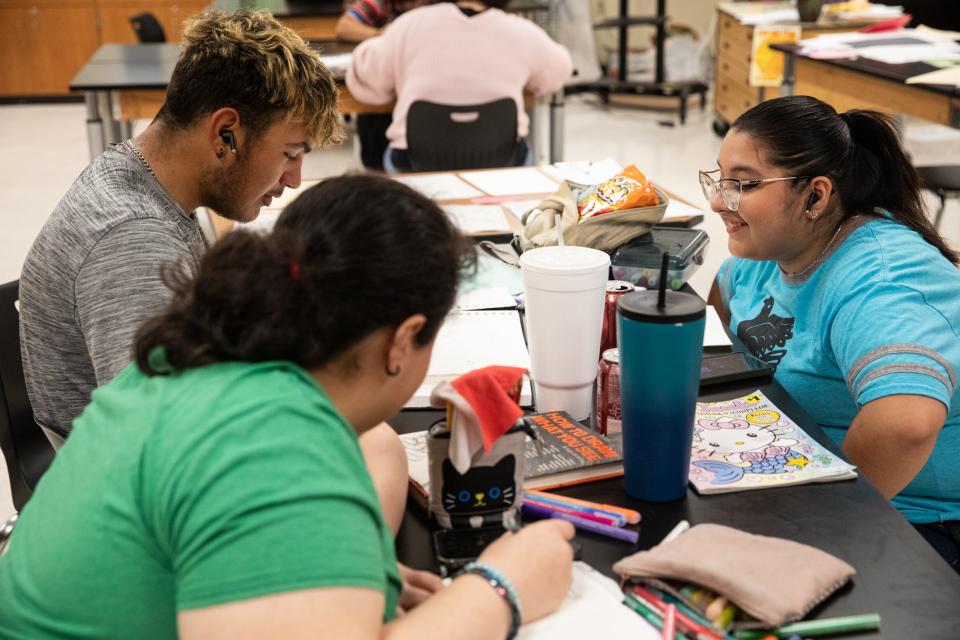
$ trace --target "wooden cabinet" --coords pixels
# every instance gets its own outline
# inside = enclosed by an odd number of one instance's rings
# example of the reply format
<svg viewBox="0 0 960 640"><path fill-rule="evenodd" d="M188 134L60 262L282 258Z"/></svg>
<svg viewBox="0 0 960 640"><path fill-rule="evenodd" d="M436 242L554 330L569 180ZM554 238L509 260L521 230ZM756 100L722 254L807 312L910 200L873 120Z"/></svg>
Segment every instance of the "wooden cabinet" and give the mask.
<svg viewBox="0 0 960 640"><path fill-rule="evenodd" d="M184 20L210 6L210 0L0 0L0 97L67 96L69 83L102 43L134 44L138 41L129 21L131 17L145 11L153 13L161 23L168 41L179 42ZM303 16L280 19L307 39L333 39L337 17L321 16Z"/></svg>
<svg viewBox="0 0 960 640"><path fill-rule="evenodd" d="M98 11L100 20L100 28L101 44L111 43L132 44L138 42L130 23L131 17L145 11L149 12L156 16L164 30L167 40L171 42L179 41L184 21L191 16L203 10L210 3L194 0L97 0Z"/></svg>
<svg viewBox="0 0 960 640"><path fill-rule="evenodd" d="M0 9L0 96L67 95L69 83L99 45L96 8L93 0L5 0Z"/></svg>
<svg viewBox="0 0 960 640"><path fill-rule="evenodd" d="M753 35L753 26L740 24L736 17L718 9L716 38L717 50L715 69L714 104L716 114L715 129L719 134L745 111L763 101L780 95L780 87L751 87L749 81ZM806 38L824 33L850 30L855 27L812 27L803 26L801 37Z"/></svg>

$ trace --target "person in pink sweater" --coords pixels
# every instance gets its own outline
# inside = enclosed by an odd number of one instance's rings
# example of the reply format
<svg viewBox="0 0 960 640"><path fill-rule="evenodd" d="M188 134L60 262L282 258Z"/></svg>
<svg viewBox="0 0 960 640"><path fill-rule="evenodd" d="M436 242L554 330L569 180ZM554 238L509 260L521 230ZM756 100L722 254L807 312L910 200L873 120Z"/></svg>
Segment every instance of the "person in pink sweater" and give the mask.
<svg viewBox="0 0 960 640"><path fill-rule="evenodd" d="M539 94L560 90L573 71L568 50L555 42L539 27L528 20L503 12L510 0L458 0L414 9L400 16L379 36L364 41L353 51L353 60L346 79L348 89L358 101L369 104L385 104L395 100L392 125L386 130L389 144L383 161L388 172L412 170L407 152L406 117L410 105L418 100L454 105L480 104L507 97L517 102L518 136L517 165L530 160L525 138L530 127L523 100L524 91Z"/></svg>

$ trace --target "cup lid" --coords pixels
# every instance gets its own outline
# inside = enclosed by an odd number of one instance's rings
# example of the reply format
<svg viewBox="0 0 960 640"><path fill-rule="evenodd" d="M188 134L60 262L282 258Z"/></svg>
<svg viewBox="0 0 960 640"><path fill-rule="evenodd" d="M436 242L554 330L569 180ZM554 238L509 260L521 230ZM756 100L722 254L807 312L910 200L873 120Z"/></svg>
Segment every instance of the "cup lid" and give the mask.
<svg viewBox="0 0 960 640"><path fill-rule="evenodd" d="M658 291L652 290L623 294L617 300L618 313L629 319L645 322L669 324L692 321L705 317L706 303L695 294L667 290L663 309L658 308Z"/></svg>
<svg viewBox="0 0 960 640"><path fill-rule="evenodd" d="M594 272L598 270L609 268L610 258L608 254L600 250L578 246L550 246L533 249L525 252L520 256L521 268L530 271L563 275L577 275Z"/></svg>

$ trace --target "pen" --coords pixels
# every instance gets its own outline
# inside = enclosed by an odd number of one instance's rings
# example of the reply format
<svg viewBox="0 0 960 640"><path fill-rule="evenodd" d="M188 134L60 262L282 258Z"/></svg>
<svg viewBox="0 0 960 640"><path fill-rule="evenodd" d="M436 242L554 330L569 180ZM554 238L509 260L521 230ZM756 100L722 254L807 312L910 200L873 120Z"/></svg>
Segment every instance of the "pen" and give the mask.
<svg viewBox="0 0 960 640"><path fill-rule="evenodd" d="M540 496L573 504L621 514L627 518L627 522L631 524L636 524L640 522L640 513L635 510L607 504L593 502L545 492L531 489L525 492L535 496Z"/></svg>
<svg viewBox="0 0 960 640"><path fill-rule="evenodd" d="M532 494L528 491L525 491L525 498L535 502L542 503L567 509L580 513L585 513L603 517L613 520L609 524L620 526L627 524L627 518L621 514L606 510L579 505L550 497L545 497L544 494Z"/></svg>
<svg viewBox="0 0 960 640"><path fill-rule="evenodd" d="M532 496L524 496L524 503L528 503L538 505L560 513L564 513L611 526L622 527L625 523L625 519L614 517L604 514L597 514L579 510L569 506L557 504L549 501L539 499Z"/></svg>
<svg viewBox="0 0 960 640"><path fill-rule="evenodd" d="M635 531L607 525L564 513L552 511L548 508L540 505L524 502L521 508L523 514L537 518L555 518L565 520L572 523L577 528L634 544L638 541L639 534Z"/></svg>
<svg viewBox="0 0 960 640"><path fill-rule="evenodd" d="M663 539L659 544L664 544L670 542L678 537L690 528L690 523L686 520L681 520Z"/></svg>

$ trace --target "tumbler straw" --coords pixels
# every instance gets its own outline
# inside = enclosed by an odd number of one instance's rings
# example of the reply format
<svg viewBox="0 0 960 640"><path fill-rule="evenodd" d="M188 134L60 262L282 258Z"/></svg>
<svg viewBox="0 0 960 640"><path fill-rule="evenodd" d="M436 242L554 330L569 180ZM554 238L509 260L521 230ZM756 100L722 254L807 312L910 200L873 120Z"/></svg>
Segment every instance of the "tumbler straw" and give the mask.
<svg viewBox="0 0 960 640"><path fill-rule="evenodd" d="M670 255L669 252L664 252L661 265L658 298L657 308L661 310L665 309L666 288L666 284L668 276L668 267Z"/></svg>

